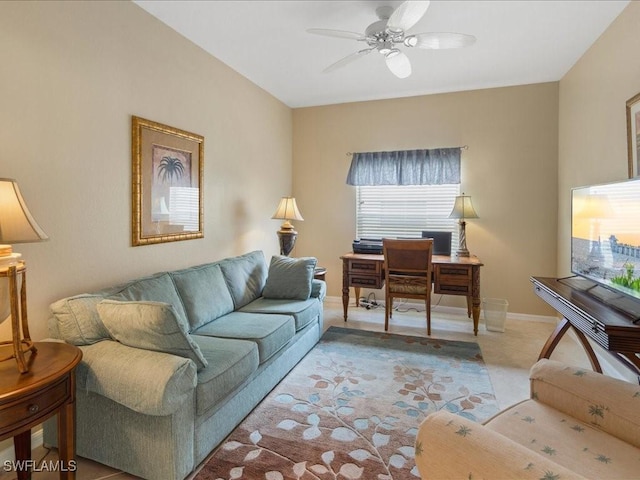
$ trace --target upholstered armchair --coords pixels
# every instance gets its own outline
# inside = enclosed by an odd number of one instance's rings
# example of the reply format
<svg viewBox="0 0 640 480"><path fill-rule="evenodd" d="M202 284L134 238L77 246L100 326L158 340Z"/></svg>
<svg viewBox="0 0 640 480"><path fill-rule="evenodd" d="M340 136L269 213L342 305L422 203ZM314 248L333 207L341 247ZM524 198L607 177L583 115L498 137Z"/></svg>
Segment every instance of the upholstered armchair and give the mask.
<svg viewBox="0 0 640 480"><path fill-rule="evenodd" d="M416 464L423 479L525 479L546 480L583 479L631 479L640 477L640 386L593 372L545 359L538 362L530 369L531 398L507 408L483 424L478 424L456 415L443 411L429 415L420 426L416 444Z"/></svg>

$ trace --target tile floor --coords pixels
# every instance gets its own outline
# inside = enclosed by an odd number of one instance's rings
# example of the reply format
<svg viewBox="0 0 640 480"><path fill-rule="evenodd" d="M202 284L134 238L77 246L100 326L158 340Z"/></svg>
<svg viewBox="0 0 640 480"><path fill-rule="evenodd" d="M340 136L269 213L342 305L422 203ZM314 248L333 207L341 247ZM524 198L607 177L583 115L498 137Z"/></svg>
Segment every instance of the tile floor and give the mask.
<svg viewBox="0 0 640 480"><path fill-rule="evenodd" d="M454 313L449 309L434 307L432 311L432 337L446 339L466 341L475 341L480 345L500 407L504 408L528 397L528 370L535 361L546 340L555 327L555 323L532 321L516 320L506 317L505 332L487 331L482 321L476 338L473 334L472 320L468 319L465 314ZM350 307L348 323L343 322L342 306L338 299L328 299L325 303L325 329L332 325L378 331L383 331L384 317L384 308L369 309ZM425 313L411 310L406 312L395 312L390 325L390 332L394 333L419 336L426 336ZM77 480L129 480L137 478L85 459L78 458ZM589 363L580 346L567 334L556 349L552 358L572 364L589 368ZM43 447L34 448L33 459L38 460L44 459L50 461L57 459L55 450L49 451ZM51 472L36 472L32 475L33 480L52 480L58 478L58 474ZM0 480L15 480L15 474L3 471L0 475Z"/></svg>

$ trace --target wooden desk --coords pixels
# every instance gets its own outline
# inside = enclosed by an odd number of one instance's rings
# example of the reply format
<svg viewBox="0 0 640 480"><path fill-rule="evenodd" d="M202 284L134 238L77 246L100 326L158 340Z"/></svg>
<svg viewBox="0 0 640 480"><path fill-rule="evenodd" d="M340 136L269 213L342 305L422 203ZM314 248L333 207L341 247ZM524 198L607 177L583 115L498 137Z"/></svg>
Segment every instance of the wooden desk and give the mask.
<svg viewBox="0 0 640 480"><path fill-rule="evenodd" d="M19 374L15 359L0 362L0 441L13 436L16 461L11 467L17 469L17 478L21 480L31 478L31 471L36 465L28 461L31 457L31 428L57 413L59 458L61 463L55 465L59 470L60 479L75 479L75 369L82 357L82 351L75 346L56 342L35 342L37 352L25 356L30 369L28 373Z"/></svg>
<svg viewBox="0 0 640 480"><path fill-rule="evenodd" d="M474 334L477 335L481 307L480 290L480 267L484 264L476 257L454 257L434 255L432 258L433 270L434 293L464 296L467 298L467 313L470 318L473 314ZM359 306L360 288L367 288L378 289L384 286L384 255L348 253L340 257L343 261L343 285L342 294L344 318L347 322L349 298L349 288L354 287L356 295L356 306Z"/></svg>
<svg viewBox="0 0 640 480"><path fill-rule="evenodd" d="M531 277L535 293L564 317L548 339L540 354L538 359L549 358L557 345L569 328L573 328L589 359L594 371L602 373L600 364L587 338L591 339L619 360L636 374L640 376L640 358L635 354L640 352L640 325L633 324L630 318L599 301L585 292L562 283L558 278Z"/></svg>

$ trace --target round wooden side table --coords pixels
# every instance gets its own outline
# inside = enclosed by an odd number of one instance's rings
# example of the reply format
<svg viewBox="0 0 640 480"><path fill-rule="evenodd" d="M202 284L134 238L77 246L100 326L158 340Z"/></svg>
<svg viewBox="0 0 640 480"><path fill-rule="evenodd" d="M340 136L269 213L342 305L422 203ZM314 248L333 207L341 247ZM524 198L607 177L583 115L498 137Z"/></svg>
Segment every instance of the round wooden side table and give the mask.
<svg viewBox="0 0 640 480"><path fill-rule="evenodd" d="M75 456L75 370L83 355L79 348L65 343L55 342L35 342L36 352L25 356L30 370L26 373L19 373L15 359L0 362L0 441L13 436L16 461L12 466L19 480L29 479L35 464L31 460L31 428L57 413L59 463L55 465L61 479L74 479L76 467Z"/></svg>
<svg viewBox="0 0 640 480"><path fill-rule="evenodd" d="M327 269L324 267L316 267L314 273L314 279L325 281L326 281L325 278Z"/></svg>

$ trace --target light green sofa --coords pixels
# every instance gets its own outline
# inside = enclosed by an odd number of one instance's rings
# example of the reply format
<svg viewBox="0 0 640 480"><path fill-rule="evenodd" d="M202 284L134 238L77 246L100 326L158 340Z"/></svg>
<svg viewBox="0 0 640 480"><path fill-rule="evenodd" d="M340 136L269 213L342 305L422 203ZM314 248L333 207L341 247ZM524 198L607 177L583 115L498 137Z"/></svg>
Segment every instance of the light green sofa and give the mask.
<svg viewBox="0 0 640 480"><path fill-rule="evenodd" d="M268 266L261 251L177 271L160 273L95 293L65 298L51 305L50 335L79 346L83 352L83 359L77 370L77 454L146 479L182 479L195 469L208 455L318 341L323 331L323 301L326 291L325 283L312 278L315 259L293 259L274 257ZM157 334L157 321L163 322L168 314L178 326L169 332L163 325L157 349L145 336ZM44 444L56 445L56 424L50 421L44 427ZM175 354L165 352L176 338L186 350L177 349ZM131 346L141 342L143 349Z"/></svg>

